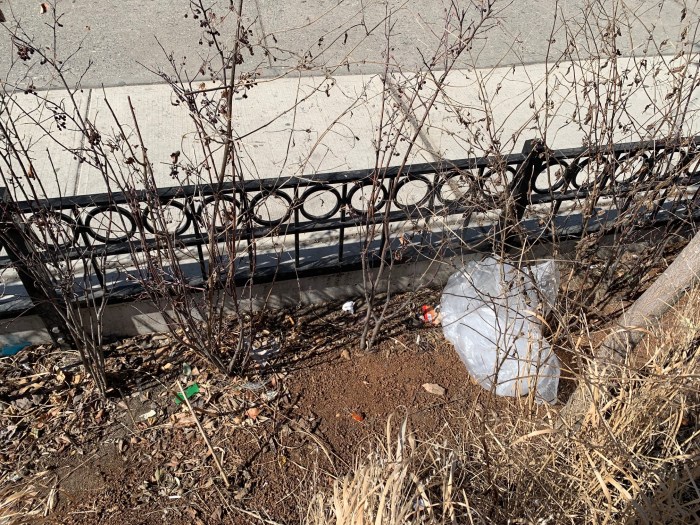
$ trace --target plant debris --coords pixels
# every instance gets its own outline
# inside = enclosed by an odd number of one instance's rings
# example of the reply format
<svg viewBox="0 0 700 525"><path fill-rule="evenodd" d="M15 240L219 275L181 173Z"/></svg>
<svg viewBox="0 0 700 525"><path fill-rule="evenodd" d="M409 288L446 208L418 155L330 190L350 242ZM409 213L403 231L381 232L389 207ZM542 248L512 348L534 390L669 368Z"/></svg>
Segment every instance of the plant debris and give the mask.
<svg viewBox="0 0 700 525"><path fill-rule="evenodd" d="M439 396L444 396L446 392L446 389L439 385L434 383L424 383L422 386L425 391L432 394Z"/></svg>

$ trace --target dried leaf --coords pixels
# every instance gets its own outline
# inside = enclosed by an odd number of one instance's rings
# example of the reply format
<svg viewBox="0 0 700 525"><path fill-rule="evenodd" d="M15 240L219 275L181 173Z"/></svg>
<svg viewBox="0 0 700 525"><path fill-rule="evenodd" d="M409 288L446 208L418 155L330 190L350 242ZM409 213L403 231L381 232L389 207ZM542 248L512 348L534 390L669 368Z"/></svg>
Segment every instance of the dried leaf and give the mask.
<svg viewBox="0 0 700 525"><path fill-rule="evenodd" d="M261 412L261 409L257 407L252 407L246 411L246 415L250 418L254 420L256 419Z"/></svg>
<svg viewBox="0 0 700 525"><path fill-rule="evenodd" d="M437 384L426 383L422 385L422 386L427 392L435 395L442 396L446 393L446 389L441 386Z"/></svg>
<svg viewBox="0 0 700 525"><path fill-rule="evenodd" d="M40 14L45 14L48 12L49 6L48 2L42 2L40 5Z"/></svg>
<svg viewBox="0 0 700 525"><path fill-rule="evenodd" d="M193 426L196 424L195 420L193 416L187 412L181 412L172 415L170 419L171 419L171 424L173 428L185 428Z"/></svg>
<svg viewBox="0 0 700 525"><path fill-rule="evenodd" d="M28 398L19 398L21 399L16 399L13 403L18 409L22 410L26 410L30 409L33 405L33 402Z"/></svg>

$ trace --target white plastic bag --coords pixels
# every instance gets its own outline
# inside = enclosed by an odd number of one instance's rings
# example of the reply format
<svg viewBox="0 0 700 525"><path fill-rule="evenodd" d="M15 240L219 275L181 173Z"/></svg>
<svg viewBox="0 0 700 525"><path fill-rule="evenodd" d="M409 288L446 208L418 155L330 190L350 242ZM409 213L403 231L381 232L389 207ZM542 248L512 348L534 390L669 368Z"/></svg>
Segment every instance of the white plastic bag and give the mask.
<svg viewBox="0 0 700 525"><path fill-rule="evenodd" d="M546 315L557 296L559 277L555 262L549 261L521 270L490 257L480 261L471 261L464 268L450 277L441 297L442 326L445 336L456 348L469 373L485 388L490 390L495 386L495 393L504 396L522 396L534 389L536 401L556 402L560 370L559 360L543 337L537 315Z"/></svg>

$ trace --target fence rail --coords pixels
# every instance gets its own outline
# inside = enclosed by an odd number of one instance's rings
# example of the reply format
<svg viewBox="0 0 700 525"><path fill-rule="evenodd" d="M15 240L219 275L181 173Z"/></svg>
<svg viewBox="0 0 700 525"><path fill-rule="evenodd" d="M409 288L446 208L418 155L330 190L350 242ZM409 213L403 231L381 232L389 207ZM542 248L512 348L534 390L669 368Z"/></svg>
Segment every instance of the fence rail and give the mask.
<svg viewBox="0 0 700 525"><path fill-rule="evenodd" d="M105 268L105 262L133 252L158 249L165 234L191 256L191 279L206 281L208 268L206 248L210 241L205 224L215 221L217 235L240 244L240 254L234 262L237 283L278 280L358 269L364 256L367 264L376 264L387 242L391 253L402 262L422 257L435 257L449 250L490 250L496 240L506 241L516 234L571 237L593 230L612 227L634 206L637 226L650 226L661 221L695 219L700 185L700 136L672 142L639 142L620 144L610 148L577 148L551 151L535 141L527 141L522 152L501 157L487 157L393 167L318 174L311 176L228 182L221 185L206 184L67 197L16 202L2 189L3 247L0 268L15 270L25 290L0 302L0 316L7 317L38 310L42 300L22 266L27 257L17 240L32 229L53 228L59 243L41 246L33 255L47 261L56 249L72 260L90 258L94 269L90 277L98 294L109 288L111 301L124 301L138 297L139 291L128 271ZM394 225L388 238L382 233L369 239L363 232L386 221ZM211 215L216 200L224 204L216 218ZM164 229L158 229L154 216L167 218Z"/></svg>

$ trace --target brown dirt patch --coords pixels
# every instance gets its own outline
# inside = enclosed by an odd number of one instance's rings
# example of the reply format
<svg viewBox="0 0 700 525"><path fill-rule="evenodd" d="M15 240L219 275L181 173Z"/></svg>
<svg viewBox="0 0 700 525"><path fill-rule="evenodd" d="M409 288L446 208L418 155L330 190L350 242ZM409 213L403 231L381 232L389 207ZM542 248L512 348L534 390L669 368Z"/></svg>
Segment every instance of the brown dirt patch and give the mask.
<svg viewBox="0 0 700 525"><path fill-rule="evenodd" d="M250 523L262 518L282 523L300 522L304 515L311 495L351 469L356 460L385 442L388 417L397 425L407 416L416 437L429 437L445 426L457 427L495 418L516 401L493 397L472 382L452 346L445 342L440 328L417 327L410 320L421 303L435 303L439 294L429 291L394 297L390 316L374 353L357 352L363 312L361 303L355 315L343 314L337 304L269 314L259 319L256 327L263 340L277 339L280 349L264 371L247 378L229 378L209 368L207 364L165 336L139 338L112 345L107 355L108 370L114 386L113 398L103 402L81 374L75 355L40 347L21 352L17 357L0 360L5 381L0 388L0 416L4 449L0 459L0 478L4 487L0 503L14 493L23 495L3 510L7 523L66 524L152 524ZM201 391L192 398L193 408L224 468L229 486L225 485L189 410L172 402L178 380L199 385ZM429 394L421 385L434 382L445 389L445 395ZM182 378L183 363L188 363L193 375ZM152 409L154 417L144 417Z"/></svg>
<svg viewBox="0 0 700 525"><path fill-rule="evenodd" d="M12 492L24 495L0 514L0 523L85 524L198 523L250 523L256 515L287 523L301 520L311 491L328 488L334 478L348 471L358 453L371 450L384 440L388 416L399 422L407 415L416 434L428 436L447 423L450 410L474 406L484 392L470 380L454 349L443 340L440 328L414 327L410 317L420 304L437 300L436 293L424 292L392 300L393 319L387 323L375 353L357 352L362 304L355 315L342 314L339 304L271 314L259 320L259 334L280 341L280 353L270 360L270 368L251 378L228 378L208 368L205 363L164 336L139 338L112 345L107 355L108 371L115 387L111 401L101 401L81 372L74 354L37 347L0 362L5 378L0 394L5 445L0 460L4 499ZM193 408L224 466L230 486L226 488L188 409L174 404L176 381L186 361L194 375L180 380L198 383L201 392L192 398ZM447 390L444 396L424 391L423 383L436 383ZM250 408L260 411L251 419ZM155 417L143 418L152 409Z"/></svg>

